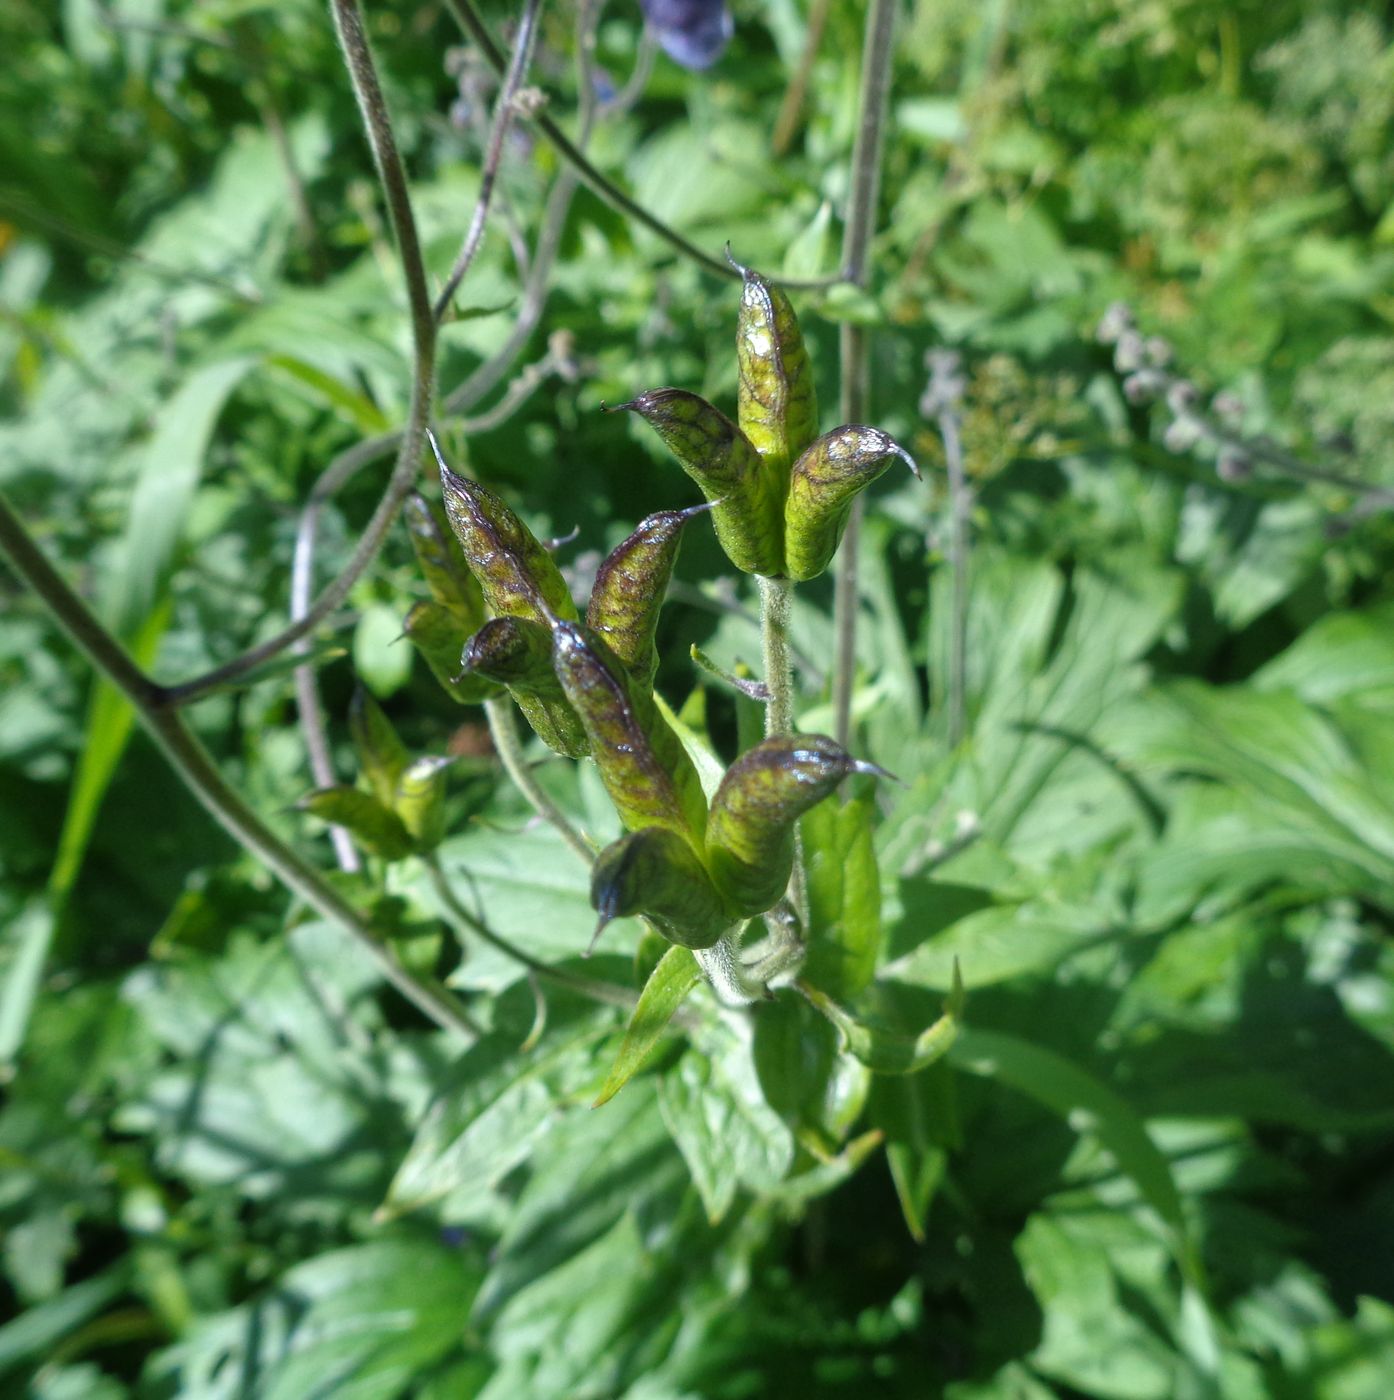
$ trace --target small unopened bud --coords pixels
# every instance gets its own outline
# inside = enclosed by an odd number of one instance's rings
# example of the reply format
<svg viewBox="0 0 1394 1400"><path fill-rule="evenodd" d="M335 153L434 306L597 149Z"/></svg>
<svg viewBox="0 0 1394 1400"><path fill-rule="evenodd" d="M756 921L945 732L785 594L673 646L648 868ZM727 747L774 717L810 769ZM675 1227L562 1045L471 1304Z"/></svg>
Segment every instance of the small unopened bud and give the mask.
<svg viewBox="0 0 1394 1400"><path fill-rule="evenodd" d="M1165 380L1156 370L1140 370L1131 374L1123 381L1122 388L1126 400L1133 405L1140 405L1150 402L1163 390Z"/></svg>
<svg viewBox="0 0 1394 1400"><path fill-rule="evenodd" d="M547 95L541 88L533 86L519 88L513 99L513 110L524 119L529 119L537 115L547 103Z"/></svg>
<svg viewBox="0 0 1394 1400"><path fill-rule="evenodd" d="M1125 302L1115 301L1107 307L1096 328L1096 338L1099 343L1106 345L1116 344L1124 332L1133 329L1134 323L1131 309Z"/></svg>
<svg viewBox="0 0 1394 1400"><path fill-rule="evenodd" d="M1218 455L1216 469L1219 479L1228 483L1239 483L1249 480L1253 474L1253 463L1249 455L1240 449L1232 446L1225 446Z"/></svg>
<svg viewBox="0 0 1394 1400"><path fill-rule="evenodd" d="M1146 343L1143 338L1136 330L1129 328L1120 334L1116 343L1114 355L1114 366L1119 373L1129 373L1141 369L1146 361Z"/></svg>
<svg viewBox="0 0 1394 1400"><path fill-rule="evenodd" d="M1188 380L1178 379L1173 381L1167 389L1166 404L1173 414L1179 417L1186 414L1195 407L1199 399L1199 393L1195 385Z"/></svg>
<svg viewBox="0 0 1394 1400"><path fill-rule="evenodd" d="M1214 395L1210 405L1211 412L1227 427L1237 427L1242 421L1244 413L1244 405L1241 399L1231 391L1222 391Z"/></svg>
<svg viewBox="0 0 1394 1400"><path fill-rule="evenodd" d="M576 356L576 339L573 332L564 328L553 331L548 338L548 350L558 377L567 383L575 383L580 379L581 369Z"/></svg>
<svg viewBox="0 0 1394 1400"><path fill-rule="evenodd" d="M1157 368L1165 368L1170 364L1173 357L1173 350L1171 345L1165 338L1158 336L1148 337L1145 343L1145 354L1147 362Z"/></svg>
<svg viewBox="0 0 1394 1400"><path fill-rule="evenodd" d="M1163 444L1168 451L1177 454L1185 453L1195 446L1201 436L1201 428L1194 418L1187 416L1180 416L1169 423L1163 435Z"/></svg>

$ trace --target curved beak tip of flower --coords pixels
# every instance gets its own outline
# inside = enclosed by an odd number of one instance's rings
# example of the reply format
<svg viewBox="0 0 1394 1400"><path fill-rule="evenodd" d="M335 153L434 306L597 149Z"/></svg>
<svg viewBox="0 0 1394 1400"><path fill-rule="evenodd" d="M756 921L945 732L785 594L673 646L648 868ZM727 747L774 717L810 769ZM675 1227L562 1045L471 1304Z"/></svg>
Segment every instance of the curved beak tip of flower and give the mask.
<svg viewBox="0 0 1394 1400"><path fill-rule="evenodd" d="M852 764L852 771L858 774L872 776L893 782L901 786L905 786L904 782L898 776L886 769L870 761L853 759Z"/></svg>
<svg viewBox="0 0 1394 1400"><path fill-rule="evenodd" d="M605 928L613 921L614 915L608 912L601 912L600 916L589 943L582 955L585 959L591 957Z"/></svg>
<svg viewBox="0 0 1394 1400"><path fill-rule="evenodd" d="M909 452L898 444L892 443L892 449L906 464L913 475L918 480L923 480L923 475L916 462Z"/></svg>

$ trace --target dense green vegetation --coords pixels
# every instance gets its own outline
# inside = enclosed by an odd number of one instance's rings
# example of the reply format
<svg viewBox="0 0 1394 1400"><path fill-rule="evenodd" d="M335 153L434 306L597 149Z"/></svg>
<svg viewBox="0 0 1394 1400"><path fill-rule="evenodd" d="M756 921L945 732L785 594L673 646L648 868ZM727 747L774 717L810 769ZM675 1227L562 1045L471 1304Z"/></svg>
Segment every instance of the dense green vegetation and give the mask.
<svg viewBox="0 0 1394 1400"><path fill-rule="evenodd" d="M594 1110L621 1047L626 1014L537 977L471 932L458 907L546 966L631 991L663 950L632 918L614 922L591 960L587 870L500 770L480 709L456 707L398 634L425 587L402 527L311 641L337 774L356 774L347 718L356 677L372 689L413 754L452 754L443 865L457 908L414 857L347 876L300 799L314 786L285 657L189 705L187 720L262 820L315 864L420 978L446 980L482 1032L468 1047L396 995L372 960L222 833L16 575L0 570L0 1317L0 1391L47 1400L762 1396L1384 1397L1394 1374L1394 285L1394 53L1388 9L1314 0L920 0L901 6L869 282L794 292L828 429L838 422L840 328L863 327L871 358L869 419L915 452L926 481L889 473L867 497L852 749L904 784L855 783L805 820L814 916L808 978L904 1045L940 1015L960 967L968 998L953 1048L916 1075L874 1074L797 993L729 1011L702 985L632 1081ZM8 0L0 26L0 490L62 573L161 682L194 678L284 627L300 509L335 456L407 419L412 337L401 267L327 6L312 0ZM600 558L648 515L698 496L644 423L600 408L672 384L735 411L738 290L607 204L521 116L508 136L485 240L439 336L437 425L448 453L547 536L580 599ZM735 0L733 40L712 68L690 73L645 43L637 3L544 5L529 82L606 177L700 248L797 281L838 270L857 122L864 5ZM444 281L476 204L496 82L441 0L368 0L367 18L435 290ZM694 643L722 669L760 664L754 593L704 525L690 527L659 633L658 690L724 765L759 732L759 709L689 659ZM799 585L793 625L800 728L832 730L833 575ZM318 581L342 567L385 490L391 450L346 481L321 516ZM594 771L531 746L537 779L568 818L603 843L620 830ZM967 568L954 569L953 429L969 476ZM793 101L812 11L827 15L801 103ZM494 2L484 17L506 48L520 7Z"/></svg>

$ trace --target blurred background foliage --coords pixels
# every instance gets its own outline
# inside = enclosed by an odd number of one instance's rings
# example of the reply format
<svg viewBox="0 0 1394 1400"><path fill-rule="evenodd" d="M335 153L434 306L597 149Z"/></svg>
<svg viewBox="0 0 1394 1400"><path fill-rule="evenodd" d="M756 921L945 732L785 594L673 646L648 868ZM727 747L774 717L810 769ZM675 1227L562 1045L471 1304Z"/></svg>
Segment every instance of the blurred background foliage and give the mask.
<svg viewBox="0 0 1394 1400"><path fill-rule="evenodd" d="M791 1393L965 1397L1386 1396L1394 1356L1394 524L1349 485L1218 479L1213 452L1168 450L1164 410L1128 403L1093 326L1121 298L1203 391L1235 394L1245 431L1372 486L1394 487L1394 59L1388 9L1309 0L917 0L901 14L872 290L799 294L828 427L836 420L838 321L873 327L873 418L930 464L930 484L879 487L867 522L858 749L907 779L877 827L886 931L879 995L925 1022L961 960L971 1027L948 1065L842 1096L821 1070L820 1105L780 1097L775 1060L837 1053L801 1002L761 1008L751 1037L712 1012L604 1110L586 1109L615 1051L616 1014L554 996L536 1045L530 987L506 961L443 937L429 890L407 877L382 894L403 946L489 1006L490 1034L463 1057L393 1000L328 927L288 916L280 890L212 826L13 579L0 584L0 1056L10 1080L0 1120L0 1388L37 1397L731 1397ZM410 340L401 281L327 11L311 0L8 0L0 26L0 483L54 558L162 679L194 675L282 625L298 507L335 453L403 421ZM580 532L565 561L578 578L645 513L692 500L692 491L642 429L599 408L664 383L732 402L734 294L568 179L553 150L519 127L502 166L500 206L442 339L440 385L454 389L511 342L544 226L559 234L544 307L483 406L560 344L567 363L498 426L445 437L545 535ZM809 29L803 0L735 0L732 44L703 74L642 50L638 4L610 0L596 27L592 92L579 87L574 3L547 5L533 79L567 130L591 106L595 164L701 246L792 277L835 270L855 113L863 7L831 4L802 105L788 99ZM457 753L448 856L494 924L546 960L575 959L590 927L583 871L499 779L474 711L456 711L394 636L421 584L398 533L339 621L321 679L340 759L355 669L417 751ZM433 274L444 276L475 201L492 81L437 0L392 0L367 11ZM267 820L328 862L323 833L291 809L310 783L288 675L274 671L195 706L191 722ZM928 349L964 352L963 442L974 493L965 744L945 742L951 584L940 436L919 411ZM660 686L677 706L697 687L692 642L730 666L758 651L712 540L692 530L663 626ZM385 465L355 477L325 514L322 571L342 560L381 492ZM604 830L594 780L554 762L540 772L568 811ZM829 582L800 590L799 650L831 656ZM727 694L708 692L706 723L728 757L743 719ZM630 982L633 935L615 929L588 970ZM807 674L803 726L830 723L819 676ZM506 37L512 6L485 8Z"/></svg>

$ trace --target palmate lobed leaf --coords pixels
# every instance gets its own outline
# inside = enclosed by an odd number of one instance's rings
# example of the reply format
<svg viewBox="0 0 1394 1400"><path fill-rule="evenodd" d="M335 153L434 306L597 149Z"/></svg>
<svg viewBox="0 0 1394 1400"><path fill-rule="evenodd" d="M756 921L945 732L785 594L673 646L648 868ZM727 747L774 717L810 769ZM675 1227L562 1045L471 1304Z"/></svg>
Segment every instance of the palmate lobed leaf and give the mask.
<svg viewBox="0 0 1394 1400"><path fill-rule="evenodd" d="M1142 1120L1114 1090L1061 1055L1013 1035L968 1027L963 1029L949 1051L951 1063L968 1072L993 1078L1034 1098L1067 1121L1077 1131L1089 1131L1103 1142L1160 1218L1166 1241L1184 1272L1193 1279L1198 1278L1199 1266L1170 1167L1147 1133Z"/></svg>
<svg viewBox="0 0 1394 1400"><path fill-rule="evenodd" d="M595 1046L611 1030L613 1014L577 1004L569 997L559 1006L555 996L541 1041L526 1049L511 1025L471 1047L452 1069L452 1082L429 1107L391 1183L377 1217L388 1220L426 1207L440 1206L454 1214L476 1210L505 1175L527 1159L552 1125L551 1108L594 1080Z"/></svg>
<svg viewBox="0 0 1394 1400"><path fill-rule="evenodd" d="M204 1400L227 1400L250 1391L269 1400L304 1400L307 1396L332 1395L354 1400L394 1400L453 1352L460 1353L471 1300L481 1280L481 1266L473 1255L431 1239L405 1237L362 1243L308 1259L287 1272L272 1289L244 1307L207 1318L196 1325L188 1337L157 1355L149 1369L149 1381Z"/></svg>
<svg viewBox="0 0 1394 1400"><path fill-rule="evenodd" d="M1197 682L1178 682L1159 688L1110 720L1111 745L1134 762L1204 775L1227 784L1251 808L1258 825L1300 834L1309 844L1314 862L1328 856L1359 871L1362 890L1383 903L1394 886L1394 807L1385 784L1361 761L1361 753L1339 724L1287 691L1260 693L1244 687L1212 688ZM1392 723L1377 713L1358 715L1345 712L1353 736L1370 727L1363 743L1373 745Z"/></svg>
<svg viewBox="0 0 1394 1400"><path fill-rule="evenodd" d="M759 1194L778 1190L794 1162L795 1142L792 1132L767 1103L752 1062L749 1039L722 1023L713 1023L696 1036L699 1047L689 1051L659 1080L658 1100L663 1119L689 1169L710 1223L721 1222L743 1189Z"/></svg>

